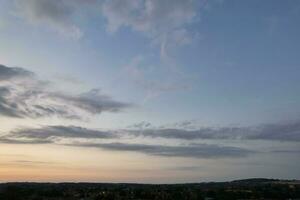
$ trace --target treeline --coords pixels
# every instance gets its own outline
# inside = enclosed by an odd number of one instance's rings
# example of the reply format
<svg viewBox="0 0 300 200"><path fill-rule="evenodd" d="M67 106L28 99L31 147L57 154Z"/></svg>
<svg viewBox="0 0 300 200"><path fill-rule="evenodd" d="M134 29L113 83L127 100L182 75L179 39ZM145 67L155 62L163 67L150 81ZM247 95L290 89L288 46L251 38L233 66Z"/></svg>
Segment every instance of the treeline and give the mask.
<svg viewBox="0 0 300 200"><path fill-rule="evenodd" d="M295 181L284 181L260 179L253 179L249 180L245 180L220 183L179 184L167 185L154 185L132 184L107 184L85 183L61 183L57 184L51 183L12 183L0 184L0 200L203 200L214 200L261 199L272 199L276 200L287 199L300 199L300 184Z"/></svg>

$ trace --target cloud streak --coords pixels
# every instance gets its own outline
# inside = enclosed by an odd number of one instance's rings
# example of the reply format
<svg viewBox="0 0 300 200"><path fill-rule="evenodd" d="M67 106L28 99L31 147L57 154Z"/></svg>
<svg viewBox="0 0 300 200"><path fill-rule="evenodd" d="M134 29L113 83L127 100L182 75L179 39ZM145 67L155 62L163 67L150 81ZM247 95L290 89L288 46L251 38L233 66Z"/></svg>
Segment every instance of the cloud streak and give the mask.
<svg viewBox="0 0 300 200"><path fill-rule="evenodd" d="M128 130L129 134L137 136L156 138L178 139L183 140L207 139L214 140L254 140L285 141L300 142L300 121L294 121L296 122L291 122L272 124L267 124L255 126L243 127L213 127L197 128L193 127L193 129L177 128L158 128L147 126L149 127L133 126L133 130ZM187 121L183 124L186 128L186 124L190 125ZM143 124L147 124L147 122L143 122Z"/></svg>
<svg viewBox="0 0 300 200"><path fill-rule="evenodd" d="M240 141L249 140L279 141L292 142L300 142L300 122L295 122L276 124L261 125L252 127L225 127L215 128L211 127L196 129L163 128L156 128L148 122L142 122L131 126L127 129L104 130L92 129L76 126L64 126L60 125L52 126L44 126L37 128L17 128L1 138L2 143L51 143L51 142L55 143L55 140L68 139L72 142L75 139L88 139L86 140L101 139L104 141L107 139L113 139L121 142L124 139L134 139L149 138L159 140L160 138L182 140L182 141L201 140L229 140L233 141L236 140ZM183 123L184 128L188 122Z"/></svg>
<svg viewBox="0 0 300 200"><path fill-rule="evenodd" d="M169 157L179 157L202 158L233 158L244 157L254 153L254 151L238 147L203 144L196 144L192 143L187 145L174 146L168 145L148 144L113 142L108 143L110 138L121 142L124 138L124 136L121 132L107 131L103 131L72 126L46 126L39 128L20 128L10 132L9 134L0 137L0 143L13 144L53 144L86 148L97 148L111 151L130 152L137 152L149 155ZM63 139L68 139L63 142L60 141Z"/></svg>
<svg viewBox="0 0 300 200"><path fill-rule="evenodd" d="M254 153L254 151L236 147L222 146L217 145L199 144L193 144L185 146L176 146L156 145L140 144L118 143L75 143L71 146L88 147L99 148L107 150L116 151L122 151L137 152L155 156L174 157L179 157L202 158L231 158L244 157L250 154Z"/></svg>
<svg viewBox="0 0 300 200"><path fill-rule="evenodd" d="M53 90L50 82L42 81L38 79L34 73L21 68L11 68L0 64L0 115L11 117L26 118L35 118L56 116L69 119L80 119L86 115L96 115L105 112L119 112L130 106L130 104L119 102L114 100L110 97L102 94L99 89L94 89L84 93L78 94L70 94L65 91L64 92Z"/></svg>
<svg viewBox="0 0 300 200"><path fill-rule="evenodd" d="M52 140L46 139L18 139L10 138L10 136L1 136L0 139L0 143L7 144L32 144L30 145L37 144L52 144L53 142Z"/></svg>
<svg viewBox="0 0 300 200"><path fill-rule="evenodd" d="M287 128L280 131L274 131L272 126L267 127L263 127L251 128L252 127L246 128L234 128L236 127L228 128L205 128L197 130L170 129L158 129L138 131L131 131L131 133L137 135L135 136L140 136L156 138L181 139L185 140L204 139L209 139L232 140L266 140L289 141L300 141L299 128L295 128L285 127Z"/></svg>
<svg viewBox="0 0 300 200"><path fill-rule="evenodd" d="M137 152L149 155L168 157L214 158L233 158L244 157L258 152L259 151L233 146L225 146L218 144L198 144L193 141L197 139L218 140L258 140L275 141L300 142L299 136L300 122L289 123L262 125L254 127L234 127L212 128L204 128L195 130L162 128L154 128L150 123L144 122L132 127L136 128L143 127L139 130L135 129L103 130L91 129L75 126L45 126L38 128L19 128L12 131L8 134L0 137L0 143L17 144L54 144L70 146L75 146L85 148L97 148L111 151L130 152ZM186 140L194 142L186 145L175 145L170 141L166 144L157 144L159 138ZM149 140L150 144L137 143L139 137L152 138L156 140ZM136 143L128 143L129 138ZM185 121L184 126L189 123Z"/></svg>
<svg viewBox="0 0 300 200"><path fill-rule="evenodd" d="M102 131L93 129L89 129L81 127L75 126L43 126L45 127L37 128L20 128L11 132L8 136L15 138L20 138L41 139L50 139L55 137L62 138L76 138L95 139L105 139L114 138L118 137L115 133L107 131Z"/></svg>

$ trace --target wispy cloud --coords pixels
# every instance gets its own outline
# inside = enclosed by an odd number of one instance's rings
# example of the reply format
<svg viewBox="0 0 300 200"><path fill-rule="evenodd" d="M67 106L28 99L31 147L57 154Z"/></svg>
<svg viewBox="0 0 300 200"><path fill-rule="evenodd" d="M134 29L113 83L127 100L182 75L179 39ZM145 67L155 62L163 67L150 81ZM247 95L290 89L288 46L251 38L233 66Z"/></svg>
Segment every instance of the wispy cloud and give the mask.
<svg viewBox="0 0 300 200"><path fill-rule="evenodd" d="M44 27L50 27L55 30L64 35L66 35L76 39L80 38L83 34L82 30L77 26L75 22L73 17L74 11L74 7L72 7L71 1L59 0L51 1L53 0L31 0L25 1L19 0L15 0L16 10L18 14L30 23L40 25ZM81 2L84 3L84 1Z"/></svg>
<svg viewBox="0 0 300 200"><path fill-rule="evenodd" d="M39 161L27 160L14 160L13 162L18 164L22 164L35 165L50 165L55 163L52 162Z"/></svg>
<svg viewBox="0 0 300 200"><path fill-rule="evenodd" d="M101 141L109 141L113 140L120 141L125 141L130 138L136 141L136 139L146 138L156 139L153 141L158 141L162 138L167 139L174 139L183 141L206 140L214 141L215 140L228 140L232 141L236 140L240 141L251 140L275 141L296 142L300 142L300 121L292 122L273 124L268 124L249 127L217 127L195 128L195 127L187 129L181 128L167 128L155 127L148 122L141 122L128 127L127 129L114 129L108 130L93 129L76 126L64 126L60 125L52 126L44 126L37 128L18 128L11 131L7 134L0 137L0 142L4 143L27 144L25 143L31 144L55 143L63 139L69 139L66 141L71 143L78 139L84 139L88 141L93 141L96 139L101 139Z"/></svg>
<svg viewBox="0 0 300 200"><path fill-rule="evenodd" d="M100 139L106 139L119 137L112 131L103 131L75 126L43 126L45 127L37 128L19 128L15 130L12 131L9 135L10 137L17 138L43 139L50 139L55 137L68 138L73 138Z"/></svg>
<svg viewBox="0 0 300 200"><path fill-rule="evenodd" d="M285 141L289 141L300 142L300 121L286 122L277 123L269 124L264 124L255 126L241 127L230 126L226 127L208 127L198 128L194 126L190 126L194 123L188 121L184 121L186 122L178 124L177 122L174 127L167 127L163 128L150 126L147 127L143 126L132 126L133 129L129 131L132 135L147 137L158 138L179 139L184 140L207 139L216 140L214 139L223 140L254 140ZM147 124L147 122L144 122L140 125Z"/></svg>
<svg viewBox="0 0 300 200"><path fill-rule="evenodd" d="M1 136L0 139L0 143L7 144L49 144L53 143L53 141L49 139L29 139L25 138L21 139L16 139L5 136Z"/></svg>
<svg viewBox="0 0 300 200"><path fill-rule="evenodd" d="M79 94L71 94L66 91L58 91L51 87L51 82L39 80L34 73L20 68L10 68L0 64L0 115L12 117L27 118L35 118L52 116L56 116L69 119L81 119L85 114L90 115L99 114L103 112L118 112L130 106L130 104L119 102L114 100L110 97L102 94L99 89L95 89Z"/></svg>
<svg viewBox="0 0 300 200"><path fill-rule="evenodd" d="M83 31L79 28L79 24L76 18L84 13L79 11L83 6L87 6L91 12L94 8L98 8L95 10L107 20L107 30L110 32L115 32L123 27L128 27L145 35L146 36L156 40L163 37L167 34L171 33L171 35L178 30L184 30L180 33L187 33L185 26L186 25L194 21L200 6L201 8L206 2L206 0L188 0L184 1L176 0L119 0L91 0L83 1L77 0L73 1L61 0L30 0L26 1L18 0L14 0L17 14L30 23L52 28L62 34L69 35L74 38L79 38L83 35ZM174 42L180 41L184 43L188 40L189 34L175 34Z"/></svg>
<svg viewBox="0 0 300 200"><path fill-rule="evenodd" d="M124 151L137 152L152 155L158 156L173 157L180 157L203 158L227 158L244 157L250 154L256 152L249 150L245 149L236 147L225 146L202 144L193 144L185 146L178 146L156 145L140 144L118 143L75 143L71 146L88 147L99 148L108 150L117 151Z"/></svg>
<svg viewBox="0 0 300 200"><path fill-rule="evenodd" d="M234 158L248 156L259 151L230 145L226 146L218 144L195 143L196 139L217 140L240 140L238 141L249 140L282 141L291 142L300 142L299 132L300 128L300 123L296 122L272 124L249 127L226 127L216 128L212 127L196 129L162 128L156 128L148 122L142 122L130 127L129 129L103 130L92 129L74 126L45 126L38 128L18 128L5 135L0 138L0 143L19 144L53 144L71 146L75 146L85 148L96 148L114 151L123 151L144 153L150 155L170 157L214 158ZM160 138L194 141L192 143L177 145L170 140L164 144L158 144ZM139 137L151 138L155 140L150 140L146 143L137 143ZM270 153L296 153L294 152L288 152L274 149ZM128 143L129 138L135 143ZM190 123L184 122L184 126Z"/></svg>
<svg viewBox="0 0 300 200"><path fill-rule="evenodd" d="M134 81L138 87L142 87L146 92L144 102L156 97L164 93L191 88L190 83L191 77L185 74L178 63L173 54L175 49L177 49L184 45L188 45L198 38L199 34L189 29L189 25L198 21L203 7L209 2L205 0L188 0L184 1L176 0L139 0L135 1L127 0L105 0L102 5L102 14L107 20L107 30L114 33L123 28L128 28L141 35L149 39L149 43L157 50L159 57L159 63L156 67L164 70L157 69L156 72L161 74L164 78L157 78L157 76L152 77L147 73L145 69L150 68L149 63L146 63L147 57L139 55L133 58L126 67L126 76Z"/></svg>
<svg viewBox="0 0 300 200"><path fill-rule="evenodd" d="M144 101L160 95L164 93L176 90L183 90L189 87L188 79L179 66L171 51L181 46L189 44L197 38L199 34L189 29L189 25L198 21L199 15L202 9L209 2L206 0L146 0L93 0L83 1L77 0L73 1L63 0L31 0L25 1L19 0L15 0L17 14L30 23L53 29L65 35L68 35L74 38L80 38L83 34L78 18L82 19L89 18L91 13L101 16L106 20L107 32L116 32L123 28L128 28L144 36L149 39L149 44L156 47L160 56L161 66L168 71L165 76L170 78L170 80L157 81L148 77L144 79L144 72L138 67L132 65L127 72L132 79L146 91L146 96ZM134 74L139 69L139 77ZM140 66L140 63L135 64ZM83 7L88 9L81 9Z"/></svg>
<svg viewBox="0 0 300 200"><path fill-rule="evenodd" d="M196 14L197 10L197 3L200 1L189 0L185 1L175 0L176 1L168 0L158 0L142 1L120 0L111 0L107 1L104 1L103 8L103 15L107 18L108 22L108 31L116 31L123 26L132 28L134 30L143 32L147 35L151 35L153 37L170 31L180 27L186 23L192 21Z"/></svg>
<svg viewBox="0 0 300 200"><path fill-rule="evenodd" d="M12 131L8 134L0 137L0 143L17 144L53 144L71 146L75 146L85 148L98 148L113 151L124 151L144 153L150 155L170 157L181 157L204 158L225 158L229 157L233 158L238 157L243 157L253 153L254 151L238 147L217 145L201 144L190 143L190 144L177 146L166 144L162 145L154 144L148 144L120 142L111 142L111 138L118 141L125 141L126 135L121 130L117 131L103 131L71 126L47 126L39 128L20 128ZM60 141L63 139L68 139L63 142Z"/></svg>
<svg viewBox="0 0 300 200"><path fill-rule="evenodd" d="M147 58L143 56L136 56L131 60L129 64L124 67L123 73L125 74L124 77L129 78L129 80L133 82L136 86L144 90L145 92L145 97L143 101L145 102L162 94L163 93L181 90L189 89L189 85L182 76L174 76L174 73L169 70L160 70L160 66L150 67L148 63L146 62ZM165 74L168 74L167 78L161 79L163 78L158 78L156 74L150 73L154 71L157 73Z"/></svg>

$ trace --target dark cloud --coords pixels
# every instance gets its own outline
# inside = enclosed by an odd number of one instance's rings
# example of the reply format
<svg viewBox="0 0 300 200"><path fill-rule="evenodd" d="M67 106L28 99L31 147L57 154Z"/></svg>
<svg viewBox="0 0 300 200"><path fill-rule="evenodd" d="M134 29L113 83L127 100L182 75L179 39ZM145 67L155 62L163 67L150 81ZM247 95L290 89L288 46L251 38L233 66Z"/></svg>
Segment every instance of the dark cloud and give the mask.
<svg viewBox="0 0 300 200"><path fill-rule="evenodd" d="M15 144L57 144L57 141L64 139L69 139L70 142L73 139L109 139L120 138L119 134L112 131L103 131L76 126L45 126L40 128L19 128L12 131L7 134L0 137L0 143Z"/></svg>
<svg viewBox="0 0 300 200"><path fill-rule="evenodd" d="M262 125L257 127L253 129L253 134L249 134L247 138L250 139L274 140L285 141L294 141L299 142L300 140L300 121L296 121L294 122L284 123L272 124Z"/></svg>
<svg viewBox="0 0 300 200"><path fill-rule="evenodd" d="M91 115L99 114L103 112L118 112L130 106L130 104L119 102L114 100L108 96L101 94L100 89L94 89L88 92L76 95L70 94L66 92L56 91L51 88L51 83L49 82L38 80L34 73L20 68L12 68L0 65L0 115L23 118L34 118L56 116L71 119L80 119L84 114Z"/></svg>
<svg viewBox="0 0 300 200"><path fill-rule="evenodd" d="M161 129L159 128L155 129L151 129L137 130L133 130L129 131L131 135L139 136L150 137L157 138L155 137L174 139L182 139L186 140L203 139L211 139L216 136L212 134L206 130L187 130L183 129L163 128Z"/></svg>
<svg viewBox="0 0 300 200"><path fill-rule="evenodd" d="M90 139L97 138L106 139L113 138L111 139L135 138L141 137L152 138L160 138L184 140L194 140L198 139L217 140L258 140L275 141L298 142L300 141L299 131L300 129L300 122L276 124L262 125L254 127L240 127L204 128L193 130L162 128L152 128L154 127L146 128L150 126L146 121L135 125L140 130L134 129L99 130L86 128L75 126L46 126L39 128L19 128L12 131L8 135L13 138L39 139L62 138L83 138Z"/></svg>
<svg viewBox="0 0 300 200"><path fill-rule="evenodd" d="M30 77L34 75L33 73L24 69L16 67L8 67L0 64L0 82L12 79L19 78Z"/></svg>
<svg viewBox="0 0 300 200"><path fill-rule="evenodd" d="M202 144L193 144L186 146L176 146L154 145L140 144L118 143L75 143L71 146L87 147L91 147L98 148L115 151L127 151L138 152L156 156L175 157L180 157L203 158L228 158L244 157L256 152L249 150L245 149L236 147L225 146Z"/></svg>
<svg viewBox="0 0 300 200"><path fill-rule="evenodd" d="M101 94L99 89L94 89L90 91L76 96L69 96L61 94L53 94L52 98L56 98L70 103L77 107L87 111L90 113L94 114L98 114L104 111L117 112L124 108L128 107L130 105L129 104L118 102L113 100L109 97Z"/></svg>
<svg viewBox="0 0 300 200"><path fill-rule="evenodd" d="M16 139L5 136L1 136L3 137L0 137L0 143L9 144L50 144L54 142L52 140L42 139Z"/></svg>
<svg viewBox="0 0 300 200"><path fill-rule="evenodd" d="M5 98L10 94L10 90L8 88L4 87L0 87L0 114L3 115L11 117L19 117L18 111L16 109L15 110L16 104L10 102Z"/></svg>
<svg viewBox="0 0 300 200"><path fill-rule="evenodd" d="M128 133L137 136L157 138L180 139L186 140L203 139L212 139L235 140L268 140L287 141L291 141L300 142L300 121L295 122L291 122L274 124L261 125L257 126L241 127L212 127L187 129L179 128L151 128L145 129L129 130Z"/></svg>
<svg viewBox="0 0 300 200"><path fill-rule="evenodd" d="M235 158L244 157L255 153L259 153L258 151L234 146L225 146L214 144L204 144L190 143L186 145L173 146L169 144L160 145L156 144L148 144L126 143L118 142L106 143L112 139L121 141L128 136L141 137L153 137L172 138L189 140L200 139L220 139L258 140L300 141L298 132L299 123L294 123L275 125L267 125L250 128L220 128L216 129L210 128L196 130L162 129L151 130L145 129L139 132L136 130L118 130L112 131L110 130L104 131L74 126L46 126L39 128L20 128L12 131L7 135L0 137L0 143L17 144L56 144L70 146L75 146L85 148L97 148L112 151L120 151L137 152L145 154L157 156L172 157L208 158ZM299 150L273 150L268 153L299 153ZM101 143L95 141L95 139L101 139ZM68 139L62 144L63 138ZM85 139L84 141L77 139Z"/></svg>
<svg viewBox="0 0 300 200"><path fill-rule="evenodd" d="M151 155L171 157L182 157L205 158L210 158L243 157L253 153L253 151L237 147L202 144L191 144L184 146L155 145L147 144L137 144L121 143L117 142L113 143L95 143L94 139L102 139L103 141L107 139L116 139L119 141L123 139L121 134L111 131L102 131L73 126L46 126L39 128L22 128L12 131L8 134L0 137L0 143L17 144L57 144L71 146L99 148L114 151L127 151L138 152ZM69 139L62 144L60 140L64 138ZM73 139L87 139L86 142L75 140Z"/></svg>
<svg viewBox="0 0 300 200"><path fill-rule="evenodd" d="M112 132L106 131L108 132L98 130L90 129L85 128L76 126L44 126L46 127L38 128L20 128L11 132L9 136L13 138L20 138L35 139L33 140L40 139L50 139L54 137L63 138L78 138L95 139L100 138L104 139L115 138L118 136Z"/></svg>
<svg viewBox="0 0 300 200"><path fill-rule="evenodd" d="M286 150L274 150L269 152L274 153L285 153L289 154L293 153L298 154L300 153L300 150L295 149L289 150L290 149Z"/></svg>

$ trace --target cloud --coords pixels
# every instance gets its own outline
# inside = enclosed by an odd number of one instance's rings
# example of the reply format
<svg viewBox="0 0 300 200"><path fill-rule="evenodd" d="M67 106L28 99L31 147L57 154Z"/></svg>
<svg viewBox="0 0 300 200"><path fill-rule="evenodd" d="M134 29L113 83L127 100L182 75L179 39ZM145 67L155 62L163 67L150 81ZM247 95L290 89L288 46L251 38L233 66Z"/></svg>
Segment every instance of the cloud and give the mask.
<svg viewBox="0 0 300 200"><path fill-rule="evenodd" d="M190 88L191 76L186 75L180 68L173 53L180 47L192 43L197 38L199 34L190 29L189 25L198 21L198 17L202 7L208 2L204 0L119 0L104 0L102 4L102 14L107 21L107 31L114 33L123 28L128 28L148 38L152 46L158 47L160 63L156 70L156 75L152 75L145 69L153 67L149 63L145 65L146 56L135 56L126 67L126 77L132 80L138 86L146 91L144 102L156 97L164 93L180 90L185 90ZM158 73L165 78L157 78Z"/></svg>
<svg viewBox="0 0 300 200"><path fill-rule="evenodd" d="M179 129L181 129L194 130L198 128L198 125L196 120L185 120L183 121L177 122L173 124L172 123L172 127Z"/></svg>
<svg viewBox="0 0 300 200"><path fill-rule="evenodd" d="M159 66L152 66L146 63L147 57L139 55L133 58L124 68L122 76L123 77L127 78L137 86L145 91L145 95L144 102L145 102L162 94L162 93L178 91L179 90L186 90L190 88L188 83L183 76L178 76L169 70L170 69L164 70ZM169 75L165 76L165 74L166 73Z"/></svg>
<svg viewBox="0 0 300 200"><path fill-rule="evenodd" d="M254 151L236 147L225 146L202 144L193 144L185 146L174 146L156 145L140 144L118 143L75 143L71 146L88 147L99 148L108 150L117 151L124 151L137 152L151 155L169 157L180 157L203 158L232 158L243 157L247 156L252 153L254 153Z"/></svg>
<svg viewBox="0 0 300 200"><path fill-rule="evenodd" d="M187 121L181 124L182 128L178 127L178 123L175 124L175 128L157 128L153 127L147 128L142 129L138 127L132 127L136 130L129 130L129 134L134 134L132 135L139 136L157 138L179 139L184 140L204 139L239 140L260 140L291 141L300 142L300 121L282 123L266 124L256 126L242 127L212 127L196 128L193 124L193 126Z"/></svg>
<svg viewBox="0 0 300 200"><path fill-rule="evenodd" d="M43 126L45 127L37 128L20 128L12 131L9 135L9 137L16 138L38 139L50 139L55 137L60 138L75 138L96 139L104 139L115 138L118 136L117 135L110 131L103 131L91 129L75 126Z"/></svg>
<svg viewBox="0 0 300 200"><path fill-rule="evenodd" d="M228 127L216 128L210 127L206 127L208 128L202 128L194 130L185 129L173 128L158 128L139 130L131 130L131 134L133 134L137 136L152 137L154 138L158 137L162 138L190 140L199 139L247 139L246 135L249 131L245 133L244 129L242 128Z"/></svg>
<svg viewBox="0 0 300 200"><path fill-rule="evenodd" d="M7 96L10 92L10 90L9 89L4 87L0 87L0 113L3 115L11 117L18 117L18 112L13 108L13 104L11 104L6 100L5 96Z"/></svg>
<svg viewBox="0 0 300 200"><path fill-rule="evenodd" d="M300 152L300 150L291 149L293 150L287 149L289 150L274 150L270 152L273 153L281 153L292 154L290 153L295 154L299 154Z"/></svg>
<svg viewBox="0 0 300 200"><path fill-rule="evenodd" d="M282 123L274 124L270 124L262 125L257 127L253 130L253 134L249 134L248 138L251 139L256 139L271 140L290 141L295 141L299 142L300 140L300 121L296 121L294 122Z"/></svg>
<svg viewBox="0 0 300 200"><path fill-rule="evenodd" d="M133 30L140 31L144 32L145 34L158 35L162 33L165 33L182 26L186 23L191 22L195 16L197 11L197 1L191 0L182 1L180 0L145 0L147 1L139 0L108 0L103 3L103 7L102 11L104 16L108 19L108 29L111 31L117 31L120 27L125 26L132 28Z"/></svg>
<svg viewBox="0 0 300 200"><path fill-rule="evenodd" d="M168 66L174 70L176 67L176 62L169 55L169 50L176 47L190 43L197 34L195 34L188 30L187 26L195 21L201 7L206 4L206 0L184 0L186 1L178 0L105 0L102 5L102 15L106 18L108 23L107 28L109 32L115 32L123 27L127 27L142 34L151 39L153 44L160 46L161 58Z"/></svg>
<svg viewBox="0 0 300 200"><path fill-rule="evenodd" d="M95 115L104 112L118 112L130 106L130 104L119 102L114 100L110 97L102 94L99 89L93 89L87 92L80 94L70 94L66 91L57 91L51 88L51 82L42 81L37 78L33 72L30 72L21 68L11 68L0 64L0 115L11 117L28 118L35 118L56 116L69 119L80 119L86 115Z"/></svg>
<svg viewBox="0 0 300 200"><path fill-rule="evenodd" d="M182 146L157 145L143 144L139 144L121 143L117 142L113 143L106 143L84 142L72 141L69 143L59 144L60 145L81 147L84 148L98 148L106 150L114 151L127 152L125 151L142 153L150 155L168 157L179 157L202 158L235 158L244 157L254 153L256 152L254 151L242 148L229 146L225 146L202 144L193 144ZM33 132L25 134L24 132L17 136L23 138L12 139L4 137L0 137L0 143L13 144L58 144L52 137L55 136L59 137L80 138L101 138L106 139L111 136L104 136L95 134L94 136L87 134L77 135L77 133L60 132L56 132L50 135L47 133L43 135L39 131L35 136L35 133ZM15 137L16 132L11 134L10 137Z"/></svg>
<svg viewBox="0 0 300 200"><path fill-rule="evenodd" d="M187 31L185 26L194 21L200 8L206 4L207 0L187 0L183 1L179 0L84 0L86 1L78 0L71 1L65 0L29 0L25 1L21 0L14 0L17 14L28 22L32 24L40 25L45 27L49 27L64 35L68 35L74 38L79 38L83 35L83 31L79 27L78 17L86 14L82 7L87 6L89 12L95 11L102 15L107 21L107 30L114 33L122 27L128 27L135 31L141 32L148 37L157 39L170 34L171 38L175 37L173 41L177 42L178 41L185 43L190 35Z"/></svg>
<svg viewBox="0 0 300 200"><path fill-rule="evenodd" d="M52 140L42 139L15 139L5 136L1 136L0 139L0 143L9 144L50 144L54 142Z"/></svg>
<svg viewBox="0 0 300 200"><path fill-rule="evenodd" d="M211 140L258 140L275 141L300 142L299 132L300 122L262 125L251 127L226 127L216 128L186 129L156 128L147 122L142 122L130 127L132 129L101 130L85 128L76 126L45 126L38 128L20 128L13 130L8 134L0 137L0 143L17 144L56 144L70 146L74 146L90 148L98 148L113 151L121 151L138 152L150 155L170 157L214 158L235 158L247 156L258 151L234 146L226 146L214 144L204 144L190 143L186 145L173 146L171 141L163 145L157 144L158 140L149 140L149 144L137 143L127 143L128 139L138 141L138 137L160 138L186 140L206 139ZM272 150L271 153L297 153L299 150L293 152L280 150ZM184 122L183 126L190 125L188 122Z"/></svg>
<svg viewBox="0 0 300 200"><path fill-rule="evenodd" d="M160 95L166 92L178 90L184 90L188 87L190 78L184 75L171 52L178 47L184 45L189 44L199 35L190 30L188 25L196 21L199 14L199 10L207 3L207 0L113 0L76 0L72 1L64 0L30 0L26 1L20 0L15 0L18 14L28 22L46 27L49 27L64 35L68 35L74 38L80 38L83 34L79 26L78 17L82 21L85 17L89 18L92 12L103 17L107 20L107 30L110 32L116 32L123 27L127 27L150 39L150 43L155 46L158 46L163 67L168 70L166 77L175 77L170 80L159 80L132 77L147 93L144 101ZM140 71L141 74L145 72Z"/></svg>
<svg viewBox="0 0 300 200"><path fill-rule="evenodd" d="M188 44L196 38L198 37L198 33L194 33L193 31L189 30L188 26L194 22L196 22L201 10L208 2L207 0L129 0L105 0L102 5L102 14L107 20L107 28L109 32L115 32L123 27L127 27L137 32L138 32L151 39L152 43L158 45L160 49L160 56L166 65L173 70L178 71L176 61L169 55L171 50L179 46Z"/></svg>
<svg viewBox="0 0 300 200"><path fill-rule="evenodd" d="M250 127L224 127L215 128L213 127L199 128L195 129L193 125L193 129L165 128L157 128L148 122L144 121L128 127L128 129L102 130L92 129L76 126L64 126L60 125L52 126L45 126L37 128L20 128L13 130L8 134L2 137L2 142L12 143L16 142L19 143L29 143L31 142L36 143L51 142L55 143L55 139L59 140L65 138L72 142L75 139L86 139L90 140L95 139L114 139L120 141L124 139L138 139L141 137L157 139L155 138L159 138L183 140L195 140L199 139L214 140L256 140L275 141L296 142L300 142L300 122L295 122L276 124L261 125ZM190 125L186 120L183 126ZM175 123L179 125L183 123Z"/></svg>
<svg viewBox="0 0 300 200"><path fill-rule="evenodd" d="M33 75L33 73L24 69L16 67L8 67L0 64L0 82L5 81L12 79L28 77L32 77Z"/></svg>
<svg viewBox="0 0 300 200"><path fill-rule="evenodd" d="M0 143L15 144L54 144L70 146L75 146L85 148L99 148L112 151L125 151L138 152L151 155L170 157L181 157L204 158L228 158L243 157L255 152L253 151L237 147L202 144L191 144L183 146L158 145L156 144L134 144L117 142L107 143L111 138L120 141L126 137L121 131L103 131L73 126L45 126L40 128L21 128L14 130L7 134L0 137ZM101 139L101 144L100 142L94 139ZM62 141L62 139L68 139L66 140Z"/></svg>
<svg viewBox="0 0 300 200"><path fill-rule="evenodd" d="M56 163L50 162L39 161L27 160L15 160L12 162L16 164L31 165L29 166L34 165L49 165L54 164Z"/></svg>
<svg viewBox="0 0 300 200"><path fill-rule="evenodd" d="M89 140L100 139L109 139L120 138L120 136L117 132L111 131L104 131L76 126L64 126L58 125L56 126L45 126L38 128L29 128L25 127L12 130L8 134L0 136L0 143L13 144L58 144L63 139L67 139L67 142L73 142L74 139L85 139Z"/></svg>
<svg viewBox="0 0 300 200"><path fill-rule="evenodd" d="M128 126L128 128L139 129L143 129L152 127L152 124L150 122L142 121L143 122L136 123L132 125Z"/></svg>
<svg viewBox="0 0 300 200"><path fill-rule="evenodd" d="M25 0L27 1L19 0L15 0L17 11L24 19L33 24L41 25L46 27L50 27L55 30L62 34L70 36L76 39L80 38L83 34L79 27L75 23L73 16L75 10L72 6L71 1L61 0Z"/></svg>
<svg viewBox="0 0 300 200"><path fill-rule="evenodd" d="M57 93L52 95L52 98L57 99L61 99L62 101L66 101L76 106L77 107L86 111L93 114L97 114L102 112L105 111L113 112L117 112L126 107L130 105L129 104L118 102L113 100L109 97L105 95L102 95L99 89L93 89L85 93L83 93L77 96L63 95L65 94Z"/></svg>

